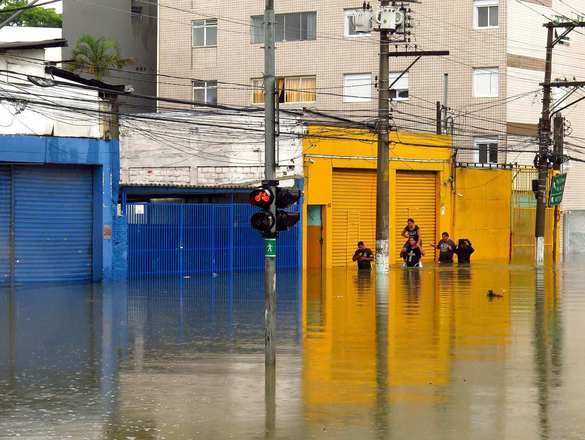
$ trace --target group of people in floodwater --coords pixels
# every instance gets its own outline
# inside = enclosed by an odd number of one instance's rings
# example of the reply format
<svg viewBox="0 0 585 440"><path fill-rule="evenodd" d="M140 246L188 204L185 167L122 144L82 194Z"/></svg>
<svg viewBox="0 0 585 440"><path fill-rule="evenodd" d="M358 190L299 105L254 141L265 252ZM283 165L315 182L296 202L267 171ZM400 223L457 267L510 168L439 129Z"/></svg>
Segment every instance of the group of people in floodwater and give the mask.
<svg viewBox="0 0 585 440"><path fill-rule="evenodd" d="M401 250L400 255L404 262L404 267L411 268L422 268L422 258L425 254L422 245L421 233L420 228L412 218L409 218L406 225L401 234L407 240ZM469 264L471 256L475 251L470 241L465 238L459 239L457 244L452 240L447 232L443 232L441 240L432 246L439 250L438 264L452 264L454 260L454 255L457 255L459 264ZM354 254L352 260L357 263L359 269L371 269L371 264L374 260L374 255L370 249L365 246L364 242L360 241Z"/></svg>

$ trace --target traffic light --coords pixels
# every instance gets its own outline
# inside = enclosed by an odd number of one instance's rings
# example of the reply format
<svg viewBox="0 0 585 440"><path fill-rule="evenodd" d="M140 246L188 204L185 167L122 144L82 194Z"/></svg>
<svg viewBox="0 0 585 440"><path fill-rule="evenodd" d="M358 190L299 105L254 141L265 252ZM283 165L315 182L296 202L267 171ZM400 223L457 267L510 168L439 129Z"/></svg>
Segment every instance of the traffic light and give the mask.
<svg viewBox="0 0 585 440"><path fill-rule="evenodd" d="M299 200L302 194L299 189L291 188L280 188L276 187L276 207L279 208L276 212L276 227L277 231L285 231L290 229L300 220L300 213L285 211L284 209L288 208Z"/></svg>
<svg viewBox="0 0 585 440"><path fill-rule="evenodd" d="M280 188L276 186L265 185L261 188L253 189L250 195L250 203L253 205L262 209L251 217L251 224L253 228L259 230L266 237L275 237L278 232L289 230L299 221L301 215L297 212L291 212L284 210L300 200L301 194L301 190L290 188Z"/></svg>
<svg viewBox="0 0 585 440"><path fill-rule="evenodd" d="M263 210L254 214L251 218L251 224L253 228L259 230L266 236L274 235L274 227L276 223L276 219L273 213L273 207L275 199L273 190L271 187L265 186L265 187L254 189L250 195L250 203L255 206L260 208Z"/></svg>

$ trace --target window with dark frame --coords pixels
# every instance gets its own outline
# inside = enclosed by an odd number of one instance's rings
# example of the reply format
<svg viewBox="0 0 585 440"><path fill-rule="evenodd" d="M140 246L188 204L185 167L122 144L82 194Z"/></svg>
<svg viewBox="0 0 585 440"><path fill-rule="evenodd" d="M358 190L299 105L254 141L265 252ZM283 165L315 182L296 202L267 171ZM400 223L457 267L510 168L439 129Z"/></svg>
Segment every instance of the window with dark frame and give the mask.
<svg viewBox="0 0 585 440"><path fill-rule="evenodd" d="M498 164L498 143L496 140L482 139L475 141L475 147L477 150L476 155L476 159L478 163L483 164Z"/></svg>

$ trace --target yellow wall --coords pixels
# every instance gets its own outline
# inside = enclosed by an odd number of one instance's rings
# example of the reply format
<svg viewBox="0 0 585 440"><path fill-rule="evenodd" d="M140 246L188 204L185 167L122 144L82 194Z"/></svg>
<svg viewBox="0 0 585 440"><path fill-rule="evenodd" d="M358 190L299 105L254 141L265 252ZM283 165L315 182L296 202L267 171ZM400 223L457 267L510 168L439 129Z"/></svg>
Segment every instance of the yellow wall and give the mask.
<svg viewBox="0 0 585 440"><path fill-rule="evenodd" d="M472 258L476 260L508 260L510 253L510 236L511 226L510 222L512 183L512 170L498 170L465 168L457 170L454 221L454 236L458 238L468 238L472 243L476 251Z"/></svg>
<svg viewBox="0 0 585 440"><path fill-rule="evenodd" d="M398 133L392 132L391 137L390 172L389 176L390 194L390 223L389 240L393 243L397 228L403 228L406 219L397 219L393 208L395 196L397 170L434 171L438 174L437 227L437 242L442 231L448 231L454 239L470 238L476 250L473 260L509 259L510 245L510 217L512 186L512 171L492 169L458 169L454 189L452 179L450 137L426 134ZM377 142L375 135L364 130L317 126L309 126L304 147L305 183L305 215L307 205L324 205L324 266L330 269L332 260L332 217L331 213L333 168L375 169ZM306 262L307 229L304 224L303 239L304 262Z"/></svg>
<svg viewBox="0 0 585 440"><path fill-rule="evenodd" d="M316 126L309 126L304 147L305 161L305 183L304 212L306 218L306 205L324 205L324 222L325 238L324 261L326 267L331 267L332 255L332 228L331 224L332 182L333 168L376 169L376 161L377 139L375 135L363 130ZM438 172L439 177L438 230L451 230L453 225L452 220L452 197L449 179L450 173L450 137L424 134L397 133L393 132L391 136L390 172L389 176L391 201L395 198L396 170L431 171ZM403 228L406 219L396 219L391 203L389 240L394 243L395 228ZM306 263L306 246L307 234L304 224L303 241L304 262Z"/></svg>

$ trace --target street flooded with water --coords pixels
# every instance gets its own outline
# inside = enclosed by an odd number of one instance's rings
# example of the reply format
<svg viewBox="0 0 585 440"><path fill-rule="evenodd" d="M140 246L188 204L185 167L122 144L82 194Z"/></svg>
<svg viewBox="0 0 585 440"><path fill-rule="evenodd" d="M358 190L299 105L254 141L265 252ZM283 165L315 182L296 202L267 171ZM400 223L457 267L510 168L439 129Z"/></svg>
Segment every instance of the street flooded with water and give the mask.
<svg viewBox="0 0 585 440"><path fill-rule="evenodd" d="M263 277L261 273L168 280L153 280L114 285L19 287L0 291L0 439L258 439L267 438L290 439L585 439L585 274L582 261L554 269L536 270L530 267L480 264L469 267L426 267L421 270L394 269L386 279L350 270L303 274L288 272L278 273L278 345L276 403L265 402ZM502 297L488 298L489 288Z"/></svg>

